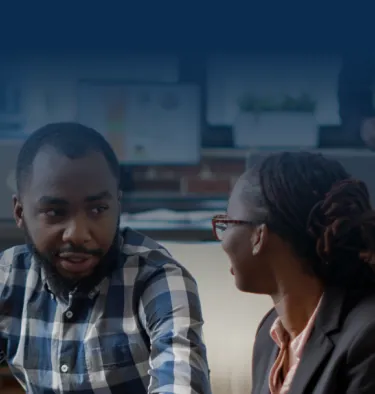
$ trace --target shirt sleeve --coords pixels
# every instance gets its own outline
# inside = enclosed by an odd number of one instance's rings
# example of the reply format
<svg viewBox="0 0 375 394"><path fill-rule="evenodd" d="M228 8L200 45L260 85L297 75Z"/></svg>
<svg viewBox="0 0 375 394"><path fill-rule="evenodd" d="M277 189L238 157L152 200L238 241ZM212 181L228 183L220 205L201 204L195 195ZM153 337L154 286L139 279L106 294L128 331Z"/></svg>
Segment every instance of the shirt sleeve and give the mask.
<svg viewBox="0 0 375 394"><path fill-rule="evenodd" d="M13 248L0 253L0 300L1 300L5 289L8 283L9 276L11 272L15 255L14 249ZM2 312L0 308L0 316Z"/></svg>
<svg viewBox="0 0 375 394"><path fill-rule="evenodd" d="M6 357L5 340L4 335L5 327L4 325L5 315L8 315L4 309L4 304L7 297L6 293L10 293L6 290L9 286L9 279L13 264L14 259L16 254L14 248L12 248L0 253L0 363L4 361Z"/></svg>
<svg viewBox="0 0 375 394"><path fill-rule="evenodd" d="M154 394L211 394L207 355L202 333L203 323L200 300L196 283L187 270L173 262L164 264L151 276L141 297L140 308L140 314L143 318L146 330L149 334L151 346L150 362L150 373L151 377L148 392Z"/></svg>

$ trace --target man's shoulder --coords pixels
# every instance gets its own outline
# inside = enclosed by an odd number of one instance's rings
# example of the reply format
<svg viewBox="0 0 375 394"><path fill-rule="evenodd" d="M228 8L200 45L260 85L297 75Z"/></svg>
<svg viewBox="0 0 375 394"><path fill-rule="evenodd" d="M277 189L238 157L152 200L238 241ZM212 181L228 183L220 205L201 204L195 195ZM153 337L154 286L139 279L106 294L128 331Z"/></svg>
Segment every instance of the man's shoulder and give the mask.
<svg viewBox="0 0 375 394"><path fill-rule="evenodd" d="M31 255L26 245L17 245L0 252L0 295L5 287L9 286L13 286L15 284L21 284L26 283L26 278L28 274L31 263Z"/></svg>
<svg viewBox="0 0 375 394"><path fill-rule="evenodd" d="M0 268L5 269L11 269L15 270L19 269L20 270L29 268L31 263L31 254L27 246L28 245L17 245L0 252Z"/></svg>
<svg viewBox="0 0 375 394"><path fill-rule="evenodd" d="M124 268L136 267L141 271L147 271L150 275L154 272L167 269L170 270L180 271L182 275L191 277L191 274L177 261L174 258L164 246L151 238L141 233L130 228L125 228L122 233L124 242L122 247L122 251L125 255L124 264Z"/></svg>
<svg viewBox="0 0 375 394"><path fill-rule="evenodd" d="M135 230L131 228L127 227L122 231L123 245L123 250L126 254L130 255L143 254L152 251L161 251L169 254L163 246L155 240L142 233Z"/></svg>

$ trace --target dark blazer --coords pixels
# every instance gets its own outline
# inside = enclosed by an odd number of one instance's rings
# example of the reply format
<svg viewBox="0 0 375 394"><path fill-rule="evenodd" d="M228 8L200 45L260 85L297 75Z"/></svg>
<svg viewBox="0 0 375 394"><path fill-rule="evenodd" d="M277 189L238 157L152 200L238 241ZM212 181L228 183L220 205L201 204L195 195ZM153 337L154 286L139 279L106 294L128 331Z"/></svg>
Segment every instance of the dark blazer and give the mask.
<svg viewBox="0 0 375 394"><path fill-rule="evenodd" d="M358 291L345 291L334 288L328 288L325 292L310 338L307 343L291 387L289 394L375 394L375 291L370 292ZM278 352L278 348L269 335L272 324L277 316L273 308L265 317L259 327L255 342L253 356L253 394L269 394L268 377Z"/></svg>

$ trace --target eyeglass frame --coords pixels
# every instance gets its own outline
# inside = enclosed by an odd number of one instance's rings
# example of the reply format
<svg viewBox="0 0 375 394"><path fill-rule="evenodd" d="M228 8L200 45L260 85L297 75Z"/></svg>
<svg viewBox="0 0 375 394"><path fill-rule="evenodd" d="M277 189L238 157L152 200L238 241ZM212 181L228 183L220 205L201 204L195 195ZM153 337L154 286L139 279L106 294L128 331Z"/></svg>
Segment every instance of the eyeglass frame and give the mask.
<svg viewBox="0 0 375 394"><path fill-rule="evenodd" d="M220 215L215 215L212 219L212 227L213 233L216 239L216 240L221 241L217 233L216 226L216 225L221 223L224 224L230 224L249 225L254 225L254 223L250 221L241 220L237 220L228 218L228 216L224 214L218 214Z"/></svg>

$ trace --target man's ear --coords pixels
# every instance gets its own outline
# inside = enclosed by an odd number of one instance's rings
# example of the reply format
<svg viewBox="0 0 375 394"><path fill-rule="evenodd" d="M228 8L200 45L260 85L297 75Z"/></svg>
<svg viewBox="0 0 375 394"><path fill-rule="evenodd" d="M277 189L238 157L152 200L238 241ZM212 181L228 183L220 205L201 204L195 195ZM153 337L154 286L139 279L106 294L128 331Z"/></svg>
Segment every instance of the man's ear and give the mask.
<svg viewBox="0 0 375 394"><path fill-rule="evenodd" d="M24 227L24 214L22 205L18 196L17 195L13 195L12 199L13 201L13 215L16 222L17 227L21 229Z"/></svg>
<svg viewBox="0 0 375 394"><path fill-rule="evenodd" d="M252 253L253 255L257 255L262 251L266 244L268 239L268 230L267 225L263 224L261 225L256 227L252 234L251 240L252 246Z"/></svg>

